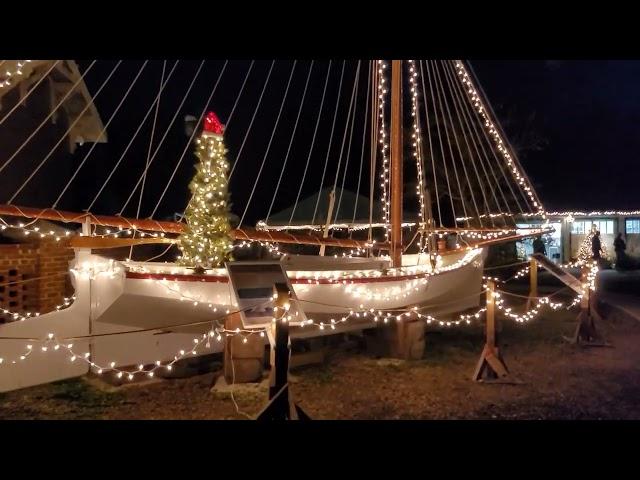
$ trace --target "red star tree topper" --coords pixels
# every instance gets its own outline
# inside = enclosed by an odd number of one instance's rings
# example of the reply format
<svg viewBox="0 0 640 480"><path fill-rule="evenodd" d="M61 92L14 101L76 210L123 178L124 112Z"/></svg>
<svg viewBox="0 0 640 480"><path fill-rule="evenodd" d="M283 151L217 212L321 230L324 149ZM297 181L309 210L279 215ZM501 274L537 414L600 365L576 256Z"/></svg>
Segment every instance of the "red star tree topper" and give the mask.
<svg viewBox="0 0 640 480"><path fill-rule="evenodd" d="M214 112L208 112L204 119L203 133L209 133L217 135L223 135L224 131L224 125L220 121L217 116Z"/></svg>

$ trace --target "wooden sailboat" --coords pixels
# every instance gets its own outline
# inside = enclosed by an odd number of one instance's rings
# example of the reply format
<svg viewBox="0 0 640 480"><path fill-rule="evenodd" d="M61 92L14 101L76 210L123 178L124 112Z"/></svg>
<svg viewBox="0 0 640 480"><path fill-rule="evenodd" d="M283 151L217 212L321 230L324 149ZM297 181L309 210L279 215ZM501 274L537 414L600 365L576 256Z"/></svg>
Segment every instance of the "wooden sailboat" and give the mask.
<svg viewBox="0 0 640 480"><path fill-rule="evenodd" d="M403 231L403 115L402 108L403 60L392 60L391 65L390 163L389 173L390 195L389 241L378 242L335 238L327 235L329 221L325 226L323 236L265 229L238 228L233 234L237 240L316 245L348 248L359 248L370 252L368 257L338 257L294 255L284 254L280 260L307 317L332 325L332 329L305 328L293 334L304 336L334 333L336 329L361 328L374 325L373 312L389 312L414 308L435 315L450 315L479 305L486 248L491 244L539 233L497 228L435 228L429 205L426 222L418 227L427 238L429 247L413 254L404 254ZM69 245L76 249L76 258L71 266L78 304L66 310L28 319L15 325L0 326L2 333L38 337L61 325L79 334L104 335L90 342L91 355L96 364L114 361L119 365L131 365L151 359L172 359L177 349L197 333L206 332L227 313L237 309L237 302L225 268L211 269L202 274L174 264L153 262L115 261L92 253L92 249L106 248L150 243L171 243L177 241L170 236L181 233L182 223L134 219L0 205L0 214L75 222L84 224L84 235L72 238ZM435 251L435 236L446 232L465 233L473 230L478 239L455 248ZM146 238L127 239L91 236L90 225L108 226L148 232ZM365 321L339 322L356 310L373 313ZM206 354L222 349L222 343L215 342L197 354ZM125 337L113 335L123 331L133 331ZM489 232L483 239L477 233Z"/></svg>

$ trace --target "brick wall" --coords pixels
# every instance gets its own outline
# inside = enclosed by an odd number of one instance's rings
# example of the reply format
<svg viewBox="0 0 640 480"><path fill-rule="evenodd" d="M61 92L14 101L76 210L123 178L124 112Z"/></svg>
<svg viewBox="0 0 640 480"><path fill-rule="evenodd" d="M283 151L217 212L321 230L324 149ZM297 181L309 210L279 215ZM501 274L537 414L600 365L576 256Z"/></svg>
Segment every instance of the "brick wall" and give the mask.
<svg viewBox="0 0 640 480"><path fill-rule="evenodd" d="M69 263L74 257L74 251L61 242L57 242L53 239L44 238L34 243L0 245L0 307L15 312L22 313L27 311L45 313L53 310L63 302L63 298L70 296L73 292L68 273ZM10 285L6 283L35 279L39 277L47 278Z"/></svg>

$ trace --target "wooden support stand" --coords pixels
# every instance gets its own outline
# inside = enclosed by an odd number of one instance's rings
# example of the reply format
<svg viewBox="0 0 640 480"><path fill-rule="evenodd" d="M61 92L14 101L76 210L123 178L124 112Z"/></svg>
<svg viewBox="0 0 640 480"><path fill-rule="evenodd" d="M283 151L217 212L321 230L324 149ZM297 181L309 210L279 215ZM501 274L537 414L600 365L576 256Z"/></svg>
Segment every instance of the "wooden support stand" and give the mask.
<svg viewBox="0 0 640 480"><path fill-rule="evenodd" d="M259 382L262 378L263 372L264 351L265 347L264 343L264 339L256 335L251 335L246 338L246 342L243 341L243 337L236 335L225 337L224 359L223 368L225 380L228 385L243 383ZM225 329L230 330L234 330L237 328L243 328L241 317L239 313L235 313L228 316L225 320Z"/></svg>
<svg viewBox="0 0 640 480"><path fill-rule="evenodd" d="M285 316L275 322L275 329L272 347L269 398L269 402L257 416L256 420L310 420L307 414L293 401L293 397L289 388L288 373L289 369L290 349L289 324ZM289 301L289 291L287 285L283 283L277 283L275 287L277 298L278 318L285 310L285 306Z"/></svg>
<svg viewBox="0 0 640 480"><path fill-rule="evenodd" d="M478 363L473 376L473 381L491 381L499 378L503 379L509 375L508 370L500 354L497 341L495 311L495 282L491 280L487 281L486 314L486 341Z"/></svg>
<svg viewBox="0 0 640 480"><path fill-rule="evenodd" d="M384 331L388 347L387 352L390 357L405 360L419 360L423 358L425 347L425 325L423 320L404 320L404 319L386 327L385 332Z"/></svg>
<svg viewBox="0 0 640 480"><path fill-rule="evenodd" d="M526 308L528 311L535 303L538 296L537 266L538 267L536 260L532 257L530 260L529 275L530 273L530 288L529 297L527 301Z"/></svg>
<svg viewBox="0 0 640 480"><path fill-rule="evenodd" d="M587 287L580 302L581 309L578 318L578 324L572 338L568 340L572 343L577 345L597 347L610 347L611 345L605 341L597 330L594 322L603 320L596 308L597 300L596 295ZM585 267L582 273L582 280L584 286L588 283L587 279L588 271Z"/></svg>

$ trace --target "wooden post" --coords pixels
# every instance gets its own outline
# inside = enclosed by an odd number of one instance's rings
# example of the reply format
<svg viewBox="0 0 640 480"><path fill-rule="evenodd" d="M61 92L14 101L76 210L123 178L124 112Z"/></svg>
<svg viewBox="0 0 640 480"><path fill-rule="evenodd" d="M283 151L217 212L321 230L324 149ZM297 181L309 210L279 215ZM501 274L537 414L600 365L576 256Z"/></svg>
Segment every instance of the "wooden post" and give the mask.
<svg viewBox="0 0 640 480"><path fill-rule="evenodd" d="M583 267L582 272L582 282L585 286L583 295L580 301L580 312L578 316L578 324L575 331L574 336L570 339L571 343L587 346L611 346L609 343L605 342L599 334L595 326L594 319L602 319L596 308L596 297L591 291L588 285L588 277L589 271L587 267Z"/></svg>
<svg viewBox="0 0 640 480"><path fill-rule="evenodd" d="M256 335L251 335L246 338L246 343L243 337L236 335L224 336L223 376L227 385L242 383L252 383L261 381L263 377L264 347L264 339ZM232 313L225 318L224 329L232 331L238 328L243 329L242 319L240 313Z"/></svg>
<svg viewBox="0 0 640 480"><path fill-rule="evenodd" d="M335 200L335 191L336 190L332 189L329 195L329 202L326 221L324 230L323 234L323 238L328 238L329 231L329 227L331 223L331 219L332 217ZM319 255L324 257L325 253L325 249L326 247L323 243L320 247Z"/></svg>
<svg viewBox="0 0 640 480"><path fill-rule="evenodd" d="M391 235L391 255L394 268L402 267L402 249L403 191L403 146L402 123L402 60L392 60L391 96L391 121L390 142L391 164L390 187L391 200L390 211Z"/></svg>
<svg viewBox="0 0 640 480"><path fill-rule="evenodd" d="M311 420L304 411L294 403L292 395L289 389L288 376L290 352L289 323L287 319L287 306L289 302L290 293L286 284L282 283L276 283L275 290L277 297L276 304L277 308L274 337L274 345L272 346L269 397L269 404L257 415L257 420Z"/></svg>
<svg viewBox="0 0 640 480"><path fill-rule="evenodd" d="M530 260L530 288L529 297L526 304L526 308L528 311L536 301L538 296L537 265L536 259L532 257Z"/></svg>
<svg viewBox="0 0 640 480"><path fill-rule="evenodd" d="M475 371L473 375L473 381L479 381L494 380L498 378L503 378L508 376L509 372L499 352L498 341L496 332L495 303L495 282L488 279L487 284L486 309L486 337L485 344Z"/></svg>

